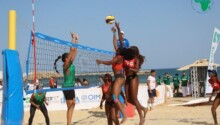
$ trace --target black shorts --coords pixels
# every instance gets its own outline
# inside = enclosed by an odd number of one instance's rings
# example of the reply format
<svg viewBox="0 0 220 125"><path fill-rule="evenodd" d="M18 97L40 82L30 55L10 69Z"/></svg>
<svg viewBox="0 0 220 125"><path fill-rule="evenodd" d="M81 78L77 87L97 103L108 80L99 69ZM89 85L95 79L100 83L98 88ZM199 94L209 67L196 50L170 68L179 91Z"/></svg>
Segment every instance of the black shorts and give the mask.
<svg viewBox="0 0 220 125"><path fill-rule="evenodd" d="M151 90L152 92L151 94L149 89L148 91L149 97L156 97L156 89Z"/></svg>
<svg viewBox="0 0 220 125"><path fill-rule="evenodd" d="M105 104L111 106L115 104L114 101L106 101Z"/></svg>
<svg viewBox="0 0 220 125"><path fill-rule="evenodd" d="M179 89L179 86L174 86L174 89Z"/></svg>
<svg viewBox="0 0 220 125"><path fill-rule="evenodd" d="M139 76L136 74L132 74L134 75L126 76L126 80L125 84L130 84L130 81L135 78Z"/></svg>
<svg viewBox="0 0 220 125"><path fill-rule="evenodd" d="M117 74L113 77L115 77L115 79L120 78L124 78L124 75L122 74Z"/></svg>
<svg viewBox="0 0 220 125"><path fill-rule="evenodd" d="M66 100L73 100L75 97L75 90L74 89L72 90L67 90L63 91L64 96Z"/></svg>

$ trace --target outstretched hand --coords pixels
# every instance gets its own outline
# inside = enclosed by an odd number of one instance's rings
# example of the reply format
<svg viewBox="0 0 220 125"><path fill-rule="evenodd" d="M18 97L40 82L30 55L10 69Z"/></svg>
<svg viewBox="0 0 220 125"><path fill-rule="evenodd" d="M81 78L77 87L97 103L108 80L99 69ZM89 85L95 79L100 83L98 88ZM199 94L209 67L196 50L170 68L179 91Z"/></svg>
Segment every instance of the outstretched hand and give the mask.
<svg viewBox="0 0 220 125"><path fill-rule="evenodd" d="M115 25L118 30L120 28L119 23L120 22L115 22Z"/></svg>
<svg viewBox="0 0 220 125"><path fill-rule="evenodd" d="M116 31L115 27L112 27L111 30L114 34Z"/></svg>
<svg viewBox="0 0 220 125"><path fill-rule="evenodd" d="M72 32L70 32L72 38L72 42L75 41L75 43L78 43L79 36L76 34Z"/></svg>

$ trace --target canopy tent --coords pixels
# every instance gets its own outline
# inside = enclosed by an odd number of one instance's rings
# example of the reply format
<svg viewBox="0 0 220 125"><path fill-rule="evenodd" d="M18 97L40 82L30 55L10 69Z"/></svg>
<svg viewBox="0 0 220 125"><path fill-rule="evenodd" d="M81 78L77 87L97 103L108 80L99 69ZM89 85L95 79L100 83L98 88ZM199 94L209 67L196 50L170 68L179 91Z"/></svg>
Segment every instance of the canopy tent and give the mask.
<svg viewBox="0 0 220 125"><path fill-rule="evenodd" d="M202 59L198 60L191 64L185 66L178 69L176 69L180 71L189 70L190 72L190 82L192 86L192 93L190 93L194 96L192 97L201 97L205 96L205 86L207 78L207 73L209 62L209 60L207 59ZM220 64L215 64L212 66L216 67L216 68L220 66Z"/></svg>
<svg viewBox="0 0 220 125"><path fill-rule="evenodd" d="M192 67L208 67L208 63L209 63L208 59L201 59L199 60L198 60L191 64L185 66L178 69L177 70L181 71L188 70ZM220 65L220 64L214 64L214 66L219 67Z"/></svg>

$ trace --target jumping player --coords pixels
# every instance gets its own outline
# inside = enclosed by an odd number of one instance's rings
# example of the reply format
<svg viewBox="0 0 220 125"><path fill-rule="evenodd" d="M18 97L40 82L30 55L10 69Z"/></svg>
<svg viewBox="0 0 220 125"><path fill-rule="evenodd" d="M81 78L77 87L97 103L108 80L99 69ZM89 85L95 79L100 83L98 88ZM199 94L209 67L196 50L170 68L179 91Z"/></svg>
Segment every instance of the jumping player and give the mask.
<svg viewBox="0 0 220 125"><path fill-rule="evenodd" d="M63 66L64 82L62 86L63 88L70 87L74 87L75 83L75 67L73 63L73 60L74 62L76 56L77 50L76 48L71 47L69 53L65 53L58 57L55 61L54 66L56 71L59 72L56 69L56 62L60 59L62 58L63 64ZM75 106L75 91L74 89L72 90L67 90L63 91L65 99L66 99L67 109L67 125L71 125L73 111ZM72 33L71 32L72 42L78 44L78 36L76 34Z"/></svg>
<svg viewBox="0 0 220 125"><path fill-rule="evenodd" d="M138 47L134 46L132 46L128 49L127 49L123 56L124 56L124 69L126 76L125 91L126 97L128 101L129 102L135 106L138 112L140 119L140 121L139 125L143 125L145 121L145 117L147 112L147 108L143 107L138 100L137 96L138 94L139 79L137 74L142 65L144 61L144 56L142 56L139 52L139 51ZM144 114L143 116L142 112L143 110Z"/></svg>

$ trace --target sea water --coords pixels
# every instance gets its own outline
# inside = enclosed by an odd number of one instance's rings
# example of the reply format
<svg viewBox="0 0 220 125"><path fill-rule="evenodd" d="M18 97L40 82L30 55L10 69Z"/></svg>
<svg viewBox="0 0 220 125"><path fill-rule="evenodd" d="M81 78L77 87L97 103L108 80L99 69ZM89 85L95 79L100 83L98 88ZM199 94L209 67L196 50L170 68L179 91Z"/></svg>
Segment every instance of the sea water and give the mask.
<svg viewBox="0 0 220 125"><path fill-rule="evenodd" d="M182 71L178 71L177 68L168 68L166 69L155 69L155 70L157 74L156 78L158 78L158 76L161 76L161 80L166 72L167 73L172 76L173 76L177 73L178 73L180 78L183 72ZM79 78L82 82L83 77L84 78L88 81L91 86L99 85L103 84L97 79L99 79L99 75L86 75L82 76L78 76L75 78ZM139 75L139 83L142 84L146 84L147 80L147 78L149 74L146 73L146 74ZM48 87L49 85L49 79L40 79L39 81L44 84L44 87ZM61 85L63 83L64 79L62 78L56 78L58 86L59 85ZM185 71L186 73L186 75L189 75L189 70ZM218 69L218 73L220 73L220 69ZM149 68L148 71L150 70Z"/></svg>

